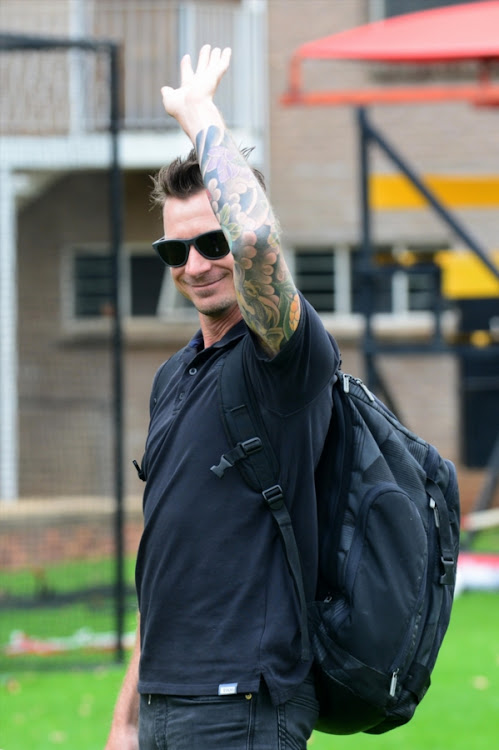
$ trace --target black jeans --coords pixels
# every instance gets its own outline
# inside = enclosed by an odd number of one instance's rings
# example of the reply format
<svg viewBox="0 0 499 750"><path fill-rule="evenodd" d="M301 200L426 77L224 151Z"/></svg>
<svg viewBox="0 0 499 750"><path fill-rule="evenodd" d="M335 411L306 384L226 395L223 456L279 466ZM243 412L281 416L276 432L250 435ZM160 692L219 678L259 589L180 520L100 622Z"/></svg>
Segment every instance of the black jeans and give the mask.
<svg viewBox="0 0 499 750"><path fill-rule="evenodd" d="M318 717L318 707L312 675L308 676L292 699L281 705L273 706L267 689L262 680L259 693L222 696L201 696L195 697L152 695L142 695L140 702L139 731L139 750L306 750L306 745Z"/></svg>

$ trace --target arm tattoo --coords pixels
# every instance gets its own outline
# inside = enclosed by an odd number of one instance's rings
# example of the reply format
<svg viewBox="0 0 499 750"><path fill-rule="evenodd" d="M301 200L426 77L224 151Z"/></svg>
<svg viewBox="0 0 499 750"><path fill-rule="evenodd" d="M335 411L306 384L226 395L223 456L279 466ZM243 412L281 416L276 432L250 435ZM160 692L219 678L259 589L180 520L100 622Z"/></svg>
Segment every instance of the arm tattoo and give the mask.
<svg viewBox="0 0 499 750"><path fill-rule="evenodd" d="M300 312L300 301L295 285L281 252L278 223L263 189L258 182L247 162L228 134L212 126L197 135L196 147L203 177L209 193L213 210L229 242L234 259L234 280L238 301L243 317L250 328L256 333L265 349L275 355L298 327Z"/></svg>

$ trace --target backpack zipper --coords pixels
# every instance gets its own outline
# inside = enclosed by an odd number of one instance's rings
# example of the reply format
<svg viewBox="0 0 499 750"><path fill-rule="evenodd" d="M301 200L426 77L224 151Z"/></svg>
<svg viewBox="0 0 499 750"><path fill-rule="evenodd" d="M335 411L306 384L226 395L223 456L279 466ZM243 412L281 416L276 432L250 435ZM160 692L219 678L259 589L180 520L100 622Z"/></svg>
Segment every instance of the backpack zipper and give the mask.
<svg viewBox="0 0 499 750"><path fill-rule="evenodd" d="M432 509L434 516L435 525L438 530L440 527L440 518L438 509L437 505L435 501L431 495L430 496L430 508Z"/></svg>
<svg viewBox="0 0 499 750"><path fill-rule="evenodd" d="M407 630L407 633L403 643L392 666L392 673L390 687L390 696L395 697L401 666L406 664L408 651L407 646L408 637L411 633L413 620L411 620L411 624ZM424 591L426 590L429 571L433 571L435 564L435 560L434 555L428 554L426 575L422 578L422 584L416 607L416 612L418 612L418 607L420 603L424 598ZM434 499L429 494L429 507L433 514L435 527L435 531L437 534L440 522L437 505ZM420 621L425 622L428 604L420 614ZM412 650L413 655L419 646L421 639L419 638ZM428 546L429 553L434 549L434 544L431 543L431 539L429 539Z"/></svg>
<svg viewBox="0 0 499 750"><path fill-rule="evenodd" d="M400 672L399 667L392 672L389 694L391 697L395 697L397 684L398 680L399 670Z"/></svg>
<svg viewBox="0 0 499 750"><path fill-rule="evenodd" d="M361 553L361 541L365 533L365 525L374 500L381 494L397 486L391 483L385 482L370 489L364 498L357 517L356 532L352 540L346 566L343 577L343 582L347 592L351 591ZM401 669L407 662L407 654L416 652L417 644L411 649L407 648L410 644L415 620L421 616L420 608L424 600L424 596L427 586L428 571L433 563L428 557L427 566L423 575L415 606L415 612L407 629L401 645L395 657L389 670L390 678L389 697L395 697ZM336 617L342 614L342 608L338 607Z"/></svg>
<svg viewBox="0 0 499 750"><path fill-rule="evenodd" d="M372 508L373 501L388 491L399 490L396 484L389 482L383 482L375 486L371 487L365 495L359 508L348 555L345 563L345 567L343 577L343 582L346 590L350 593L354 582L362 552L363 545L365 537L365 530L369 514Z"/></svg>
<svg viewBox="0 0 499 750"><path fill-rule="evenodd" d="M375 402L375 397L361 379L348 374L343 373L343 377L342 381L343 389L345 393L350 393L350 381L354 382L357 386L363 390L365 394L371 402Z"/></svg>

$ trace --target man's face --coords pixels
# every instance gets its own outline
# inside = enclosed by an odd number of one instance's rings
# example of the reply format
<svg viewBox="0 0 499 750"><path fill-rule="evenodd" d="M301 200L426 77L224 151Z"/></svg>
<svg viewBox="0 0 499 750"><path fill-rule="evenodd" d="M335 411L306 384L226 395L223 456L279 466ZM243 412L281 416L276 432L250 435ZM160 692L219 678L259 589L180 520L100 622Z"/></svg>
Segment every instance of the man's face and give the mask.
<svg viewBox="0 0 499 750"><path fill-rule="evenodd" d="M170 268L175 285L182 295L191 301L200 314L217 318L223 317L237 305L233 277L234 261L231 253L215 261L204 258L192 244L185 266ZM219 230L220 226L212 210L207 193L203 191L186 199L168 198L163 208L164 236L168 239L189 239L205 232Z"/></svg>

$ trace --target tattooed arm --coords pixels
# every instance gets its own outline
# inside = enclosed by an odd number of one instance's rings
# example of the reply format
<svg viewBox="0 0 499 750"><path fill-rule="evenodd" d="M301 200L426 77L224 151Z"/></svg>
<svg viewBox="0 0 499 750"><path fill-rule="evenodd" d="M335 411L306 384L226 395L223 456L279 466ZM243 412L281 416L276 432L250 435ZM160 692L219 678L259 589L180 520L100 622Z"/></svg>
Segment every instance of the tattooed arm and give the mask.
<svg viewBox="0 0 499 750"><path fill-rule="evenodd" d="M195 145L203 178L210 195L213 210L229 241L234 260L234 280L239 307L247 324L257 335L265 351L271 356L276 354L297 328L300 314L300 302L296 288L281 251L278 223L264 191L225 126L222 116L213 101L214 94L230 63L230 50L211 49L207 44L200 51L197 69L193 71L189 56L184 57L181 64L181 86L176 89L165 87L161 90L166 111L175 118Z"/></svg>

